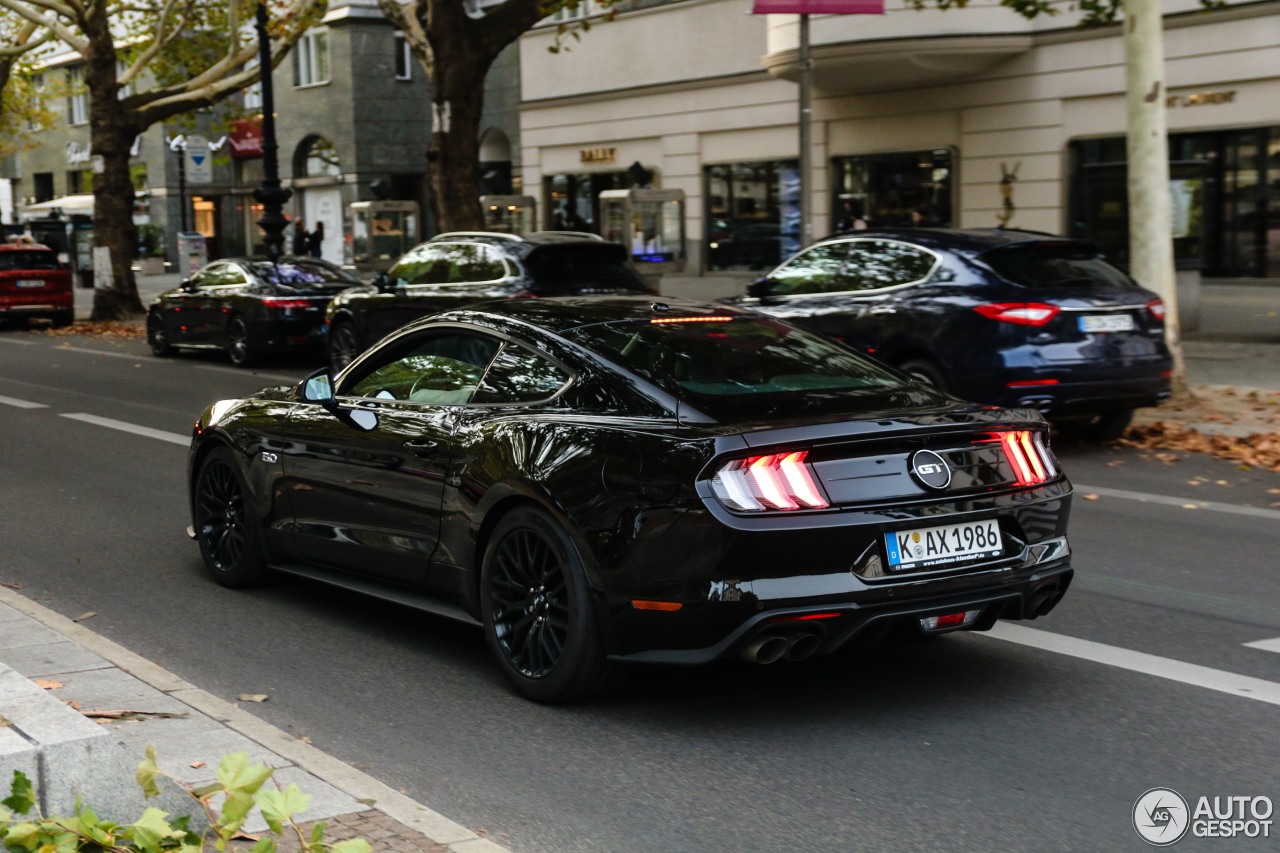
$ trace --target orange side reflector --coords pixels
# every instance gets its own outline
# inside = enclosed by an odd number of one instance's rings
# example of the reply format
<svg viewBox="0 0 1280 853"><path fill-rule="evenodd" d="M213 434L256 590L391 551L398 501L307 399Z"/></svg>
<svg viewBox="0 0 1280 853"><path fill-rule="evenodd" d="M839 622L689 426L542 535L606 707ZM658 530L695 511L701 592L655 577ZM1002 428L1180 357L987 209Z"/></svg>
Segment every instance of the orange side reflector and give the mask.
<svg viewBox="0 0 1280 853"><path fill-rule="evenodd" d="M639 610L662 611L672 612L680 610L683 603L675 602L646 600L632 600L633 607Z"/></svg>

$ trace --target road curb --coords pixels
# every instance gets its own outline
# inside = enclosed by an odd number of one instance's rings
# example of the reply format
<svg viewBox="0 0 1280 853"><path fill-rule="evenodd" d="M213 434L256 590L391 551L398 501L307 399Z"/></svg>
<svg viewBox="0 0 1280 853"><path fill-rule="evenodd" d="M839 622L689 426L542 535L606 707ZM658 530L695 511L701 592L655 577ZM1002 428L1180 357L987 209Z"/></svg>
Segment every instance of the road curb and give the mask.
<svg viewBox="0 0 1280 853"><path fill-rule="evenodd" d="M141 681L257 743L342 792L414 830L454 853L506 853L505 849L357 769L302 741L239 707L199 688L139 655L15 591L0 586L0 602L37 621Z"/></svg>

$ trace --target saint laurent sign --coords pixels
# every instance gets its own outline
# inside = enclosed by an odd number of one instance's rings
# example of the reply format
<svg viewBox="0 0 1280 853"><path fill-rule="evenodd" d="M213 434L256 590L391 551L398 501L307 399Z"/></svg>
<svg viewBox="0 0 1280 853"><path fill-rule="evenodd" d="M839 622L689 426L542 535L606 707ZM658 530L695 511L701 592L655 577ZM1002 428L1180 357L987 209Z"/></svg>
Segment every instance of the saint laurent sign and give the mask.
<svg viewBox="0 0 1280 853"><path fill-rule="evenodd" d="M1235 100L1236 90L1196 93L1180 95L1170 95L1166 101L1167 108L1199 106L1203 105L1233 103Z"/></svg>
<svg viewBox="0 0 1280 853"><path fill-rule="evenodd" d="M611 163L616 162L616 153L617 149L614 147L598 147L596 148L585 148L580 150L580 162L584 164L591 163Z"/></svg>

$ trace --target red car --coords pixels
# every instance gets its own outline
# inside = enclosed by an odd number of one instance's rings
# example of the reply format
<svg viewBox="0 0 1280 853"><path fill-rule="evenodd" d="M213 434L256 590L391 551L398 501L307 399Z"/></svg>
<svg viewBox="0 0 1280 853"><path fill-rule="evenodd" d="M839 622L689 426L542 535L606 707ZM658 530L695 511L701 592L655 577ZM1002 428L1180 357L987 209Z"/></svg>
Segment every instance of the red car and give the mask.
<svg viewBox="0 0 1280 853"><path fill-rule="evenodd" d="M70 325L74 319L74 301L71 272L59 261L55 252L47 246L29 243L0 243L0 320L23 321L32 317L49 319L55 327Z"/></svg>

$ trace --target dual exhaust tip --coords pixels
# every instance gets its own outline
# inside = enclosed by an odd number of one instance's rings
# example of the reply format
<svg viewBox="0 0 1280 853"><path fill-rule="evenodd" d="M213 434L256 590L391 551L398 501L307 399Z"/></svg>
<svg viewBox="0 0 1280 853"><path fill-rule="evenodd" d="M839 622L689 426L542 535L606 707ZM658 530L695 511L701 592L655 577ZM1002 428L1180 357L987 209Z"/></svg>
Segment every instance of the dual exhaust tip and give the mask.
<svg viewBox="0 0 1280 853"><path fill-rule="evenodd" d="M742 652L742 657L748 662L760 664L769 664L782 660L798 661L806 659L816 653L821 645L822 639L817 633L789 633L787 634L764 634L753 639Z"/></svg>

